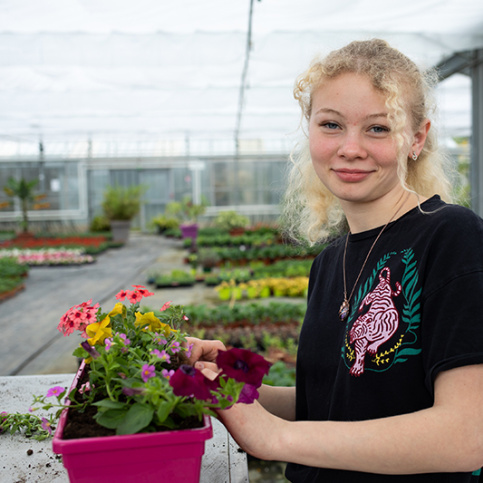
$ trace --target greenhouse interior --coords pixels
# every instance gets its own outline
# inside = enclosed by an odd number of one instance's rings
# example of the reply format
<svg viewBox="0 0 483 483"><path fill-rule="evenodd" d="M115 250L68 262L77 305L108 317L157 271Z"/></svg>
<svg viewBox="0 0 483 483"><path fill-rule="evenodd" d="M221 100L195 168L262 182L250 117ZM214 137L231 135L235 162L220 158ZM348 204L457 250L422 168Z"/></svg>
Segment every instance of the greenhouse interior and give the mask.
<svg viewBox="0 0 483 483"><path fill-rule="evenodd" d="M474 167L481 164L481 142L471 132L481 132L483 15L483 6L476 0L393 2L390 8L378 9L378 2L348 0L331 7L314 0L257 1L183 0L174 4L144 0L141 4L124 1L94 3L76 0L37 2L22 0L0 4L1 73L0 92L0 179L4 182L10 177L38 180L36 188L45 198L29 214L33 227L46 231L58 229L84 229L101 213L102 191L107 185L146 185L142 207L132 226L148 231L152 219L163 213L168 202L190 196L198 203L202 197L209 204L203 219L208 222L222 210L236 210L257 222L277 219L289 157L303 133L298 105L292 94L295 79L315 56L322 55L351 41L379 37L403 51L424 68L439 67L441 78L437 91L440 112L437 123L441 139L460 168L462 178L456 182L468 196L470 183L472 205L481 212L479 171ZM19 202L10 203L2 189L0 193L0 226L11 230L21 214Z"/></svg>
<svg viewBox="0 0 483 483"><path fill-rule="evenodd" d="M150 433L178 433L176 423L194 409L220 402L211 391L201 404L190 391L174 396L173 378L182 370L169 360L183 361L178 351L192 352L185 335L222 342L226 348L250 352L263 368L263 379L250 389L252 395L263 385L295 387L299 337L307 308L311 271L327 240L305 243L297 241L283 230L283 200L293 156L307 137L307 123L293 94L296 80L312 61L353 41L381 38L408 56L424 71L437 71L436 98L438 109L430 121L451 163L454 201L483 216L483 4L482 0L345 0L176 0L0 0L0 327L3 333L0 348L0 428L3 456L0 481L68 482L67 466L53 453L52 430L57 425L50 405L32 408L31 391L48 394L36 397L35 404L64 397L74 374L95 377L104 370L110 379L96 416L113 440ZM420 318L418 270L411 261L411 249L403 249L405 272L389 281L389 267L381 264L377 288L384 285L389 303L398 296L409 330L395 335L396 345L357 353L361 338L353 343L349 321L355 319L376 280L376 269L365 279L361 277L372 250L389 221L374 240L353 287L354 301L347 295L344 250L344 299L336 321L338 331L346 330L344 342L333 351L347 366L347 376L361 382L355 363L393 365L422 351L403 345L417 336L410 323ZM199 479L159 477L142 481L179 481L261 483L285 482L286 463L249 456L210 411L214 439L205 448ZM78 386L81 403L102 392L101 377ZM112 475L125 457L114 456L115 464L100 481L114 481ZM84 456L79 468L98 468ZM240 381L226 386L242 395ZM199 375L192 366L184 366L185 375ZM343 309L348 311L350 299L352 314L344 323ZM233 393L221 401L233 406ZM186 412L171 416L178 404ZM101 360L110 362L97 373ZM190 465L178 464L175 474ZM94 456L104 459L104 447ZM359 359L349 368L348 358ZM138 413L129 419L133 406Z"/></svg>

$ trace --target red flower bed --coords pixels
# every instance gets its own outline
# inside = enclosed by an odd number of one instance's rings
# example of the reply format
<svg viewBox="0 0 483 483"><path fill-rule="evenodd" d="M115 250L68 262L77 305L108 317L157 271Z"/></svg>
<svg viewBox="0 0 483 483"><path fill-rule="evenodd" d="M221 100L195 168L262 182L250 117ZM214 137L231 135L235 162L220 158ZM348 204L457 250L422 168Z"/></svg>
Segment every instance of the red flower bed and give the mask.
<svg viewBox="0 0 483 483"><path fill-rule="evenodd" d="M89 246L93 246L97 247L108 240L104 235L94 235L92 236L71 236L55 238L56 237L32 237L28 238L24 237L20 237L7 241L2 244L2 247L7 248L11 248L15 247L22 248L30 248L53 247L74 245Z"/></svg>

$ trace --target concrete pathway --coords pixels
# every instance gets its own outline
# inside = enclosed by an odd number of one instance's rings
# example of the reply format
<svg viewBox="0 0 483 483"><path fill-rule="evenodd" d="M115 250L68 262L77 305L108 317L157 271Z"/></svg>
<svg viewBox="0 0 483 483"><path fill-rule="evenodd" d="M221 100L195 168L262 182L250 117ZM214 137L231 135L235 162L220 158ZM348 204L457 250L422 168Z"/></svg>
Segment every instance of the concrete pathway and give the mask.
<svg viewBox="0 0 483 483"><path fill-rule="evenodd" d="M71 354L82 340L77 333L65 338L57 329L60 318L70 307L91 299L107 310L116 303L115 294L122 289L128 289L134 284L146 285L148 274L152 271L170 272L174 268L188 268L182 263L186 253L180 240L171 240L152 235L131 234L130 240L123 248L109 250L99 256L94 264L71 267L33 267L26 281L26 289L14 297L0 304L0 376L15 375L51 374L73 373L76 369L76 360ZM206 303L215 295L202 284L198 284L192 289L155 290L155 295L144 300L144 304L154 309L160 308L164 302L171 300L177 304Z"/></svg>

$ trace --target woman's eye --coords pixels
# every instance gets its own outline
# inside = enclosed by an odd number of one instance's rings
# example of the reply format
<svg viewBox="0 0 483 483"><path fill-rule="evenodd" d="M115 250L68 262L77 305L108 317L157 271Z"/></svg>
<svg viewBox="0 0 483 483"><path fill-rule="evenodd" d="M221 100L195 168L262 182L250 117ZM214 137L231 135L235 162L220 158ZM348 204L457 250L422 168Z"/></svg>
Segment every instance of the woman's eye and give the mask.
<svg viewBox="0 0 483 483"><path fill-rule="evenodd" d="M339 127L338 124L337 124L333 122L325 122L320 125L329 129L337 129Z"/></svg>
<svg viewBox="0 0 483 483"><path fill-rule="evenodd" d="M389 129L387 127L381 126L373 126L369 129L373 132L376 133L385 133L389 132Z"/></svg>

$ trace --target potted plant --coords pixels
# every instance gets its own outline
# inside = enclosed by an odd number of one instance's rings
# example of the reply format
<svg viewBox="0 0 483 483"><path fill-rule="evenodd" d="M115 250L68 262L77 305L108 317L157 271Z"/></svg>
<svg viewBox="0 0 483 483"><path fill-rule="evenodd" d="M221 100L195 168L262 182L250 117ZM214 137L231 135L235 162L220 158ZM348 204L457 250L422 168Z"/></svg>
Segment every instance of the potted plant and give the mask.
<svg viewBox="0 0 483 483"><path fill-rule="evenodd" d="M168 216L163 214L152 218L150 224L154 228L158 234L162 234L169 230L176 229L179 227L179 223L178 219L173 216Z"/></svg>
<svg viewBox="0 0 483 483"><path fill-rule="evenodd" d="M71 308L61 319L58 328L67 336L78 330L86 340L73 353L84 361L69 391L62 387L51 387L46 395L35 397L35 404L40 404L44 411L59 406L60 420L54 435L53 446L54 452L61 454L71 482L79 481L100 482L106 481L129 482L139 478L143 481L199 482L201 459L204 449L204 440L212 436L209 415L215 415L214 409L229 407L235 403L252 403L258 396L257 390L271 365L261 356L242 349L220 352L216 362L221 371L214 381L207 380L197 369L185 363L191 350L180 327L187 318L181 306L173 306L167 301L156 316L153 312L143 312L139 309L142 298L154 295L143 286L135 285L132 290L121 291L115 296L119 301L110 312L105 312L90 300ZM54 418L47 422L49 426L56 422ZM131 305L125 306L123 300L128 300ZM66 403L61 402L67 394Z"/></svg>
<svg viewBox="0 0 483 483"><path fill-rule="evenodd" d="M20 202L22 214L22 221L20 222L22 233L20 238L31 238L33 235L29 233L29 225L28 212L30 205L34 209L48 208L50 203L37 203L47 196L44 194L35 195L34 190L38 183L38 180L34 180L28 181L22 178L20 180L10 177L7 182L6 186L4 186L4 191L10 198L18 198Z"/></svg>
<svg viewBox="0 0 483 483"><path fill-rule="evenodd" d="M204 272L208 273L212 271L213 268L217 266L221 259L217 252L212 249L204 248L206 249L200 249L197 256L197 261L201 266Z"/></svg>
<svg viewBox="0 0 483 483"><path fill-rule="evenodd" d="M249 218L243 215L238 214L235 210L229 210L227 211L222 211L218 213L214 221L215 226L229 232L232 236L244 234L245 228L249 226L250 222Z"/></svg>
<svg viewBox="0 0 483 483"><path fill-rule="evenodd" d="M193 203L191 196L184 196L180 202L170 202L166 207L166 214L169 216L174 216L178 218L180 222L180 227L183 238L190 238L195 242L198 231L198 220L205 212L208 204L206 198L202 197L201 203Z"/></svg>
<svg viewBox="0 0 483 483"><path fill-rule="evenodd" d="M109 219L112 235L113 242L120 242L124 243L128 240L131 221L140 211L142 196L146 188L140 185L125 187L117 185L115 186L108 186L105 191L102 206L105 216Z"/></svg>

